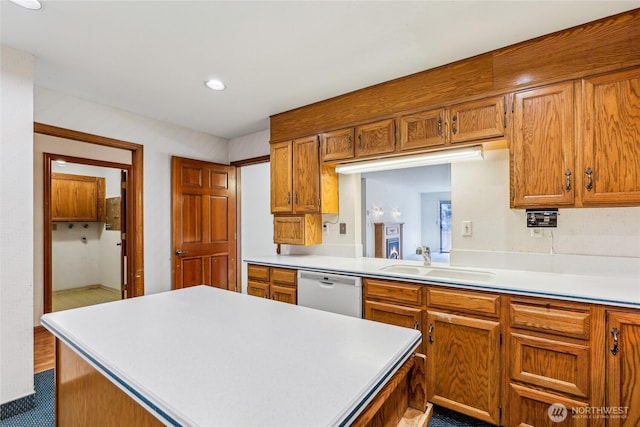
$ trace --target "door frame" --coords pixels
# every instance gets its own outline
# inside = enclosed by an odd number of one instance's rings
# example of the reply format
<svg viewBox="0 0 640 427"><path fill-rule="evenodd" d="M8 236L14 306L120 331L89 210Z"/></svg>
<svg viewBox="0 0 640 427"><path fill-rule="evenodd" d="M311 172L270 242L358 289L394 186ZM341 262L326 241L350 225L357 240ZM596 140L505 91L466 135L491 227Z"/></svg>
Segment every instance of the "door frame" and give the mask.
<svg viewBox="0 0 640 427"><path fill-rule="evenodd" d="M131 165L127 165L97 160L77 158L71 156L55 155L55 159L68 159L73 162L124 169L128 170L129 177L128 188L129 192L127 226L126 236L128 248L127 261L128 266L127 273L128 297L144 296L144 237L143 230L144 226L143 215L143 146L138 144L39 123L34 123L34 133L42 134L82 142L127 150L131 152ZM52 305L52 227L53 223L51 215L51 160L54 155L45 153L44 166L44 202L43 206L44 228L43 236L44 242L44 313L51 313Z"/></svg>

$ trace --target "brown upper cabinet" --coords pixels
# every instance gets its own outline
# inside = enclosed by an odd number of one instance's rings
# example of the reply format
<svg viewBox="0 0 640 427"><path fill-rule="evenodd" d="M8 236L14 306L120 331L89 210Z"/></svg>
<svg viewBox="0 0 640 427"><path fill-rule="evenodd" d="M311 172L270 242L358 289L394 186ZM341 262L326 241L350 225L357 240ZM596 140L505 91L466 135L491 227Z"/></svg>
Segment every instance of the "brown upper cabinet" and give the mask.
<svg viewBox="0 0 640 427"><path fill-rule="evenodd" d="M489 140L505 138L507 125L507 113L505 96L499 96L463 103L446 108L439 108L400 117L400 136L399 151L425 150L431 148L440 148L450 145L458 145L485 142Z"/></svg>
<svg viewBox="0 0 640 427"><path fill-rule="evenodd" d="M505 137L505 130L507 126L506 114L507 113L504 95L481 100L464 103L452 106L448 108L450 135L450 140L451 144L458 144L473 141L480 141L490 139Z"/></svg>
<svg viewBox="0 0 640 427"><path fill-rule="evenodd" d="M354 157L354 128L352 127L321 134L320 136L321 142L321 156L323 162L332 162L351 159Z"/></svg>
<svg viewBox="0 0 640 427"><path fill-rule="evenodd" d="M574 204L575 186L574 141L574 86L573 81L516 93L514 97L513 135L510 154L512 165L512 207L570 206Z"/></svg>
<svg viewBox="0 0 640 427"><path fill-rule="evenodd" d="M568 82L521 92L515 94L513 139L511 149L511 206L517 208L567 206L627 206L640 204L640 147L637 142L640 138L640 117L637 113L640 108L640 69L633 69L584 79L576 82Z"/></svg>
<svg viewBox="0 0 640 427"><path fill-rule="evenodd" d="M620 206L640 204L640 68L582 79L583 95L582 112L584 125L582 137L583 141L581 175L582 181L582 201L584 205L613 205Z"/></svg>
<svg viewBox="0 0 640 427"><path fill-rule="evenodd" d="M318 213L338 213L338 202L337 177L334 167L325 165L321 167L319 159L319 146L317 137L313 136L271 144L271 212L275 214Z"/></svg>
<svg viewBox="0 0 640 427"><path fill-rule="evenodd" d="M53 221L70 221L105 222L105 178L70 174L52 173L51 184L51 213Z"/></svg>
<svg viewBox="0 0 640 427"><path fill-rule="evenodd" d="M393 119L388 119L355 127L357 142L355 149L355 157L359 158L393 153L395 150L395 123Z"/></svg>

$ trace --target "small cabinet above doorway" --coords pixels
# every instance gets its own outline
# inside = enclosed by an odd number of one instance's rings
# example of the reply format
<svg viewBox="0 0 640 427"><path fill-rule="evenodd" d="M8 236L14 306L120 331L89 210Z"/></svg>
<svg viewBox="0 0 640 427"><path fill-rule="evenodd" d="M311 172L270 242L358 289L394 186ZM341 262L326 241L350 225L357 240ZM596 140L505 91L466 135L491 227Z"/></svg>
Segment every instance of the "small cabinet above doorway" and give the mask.
<svg viewBox="0 0 640 427"><path fill-rule="evenodd" d="M61 222L70 221L105 222L105 178L80 175L57 173L52 173L51 184L51 210L52 220Z"/></svg>

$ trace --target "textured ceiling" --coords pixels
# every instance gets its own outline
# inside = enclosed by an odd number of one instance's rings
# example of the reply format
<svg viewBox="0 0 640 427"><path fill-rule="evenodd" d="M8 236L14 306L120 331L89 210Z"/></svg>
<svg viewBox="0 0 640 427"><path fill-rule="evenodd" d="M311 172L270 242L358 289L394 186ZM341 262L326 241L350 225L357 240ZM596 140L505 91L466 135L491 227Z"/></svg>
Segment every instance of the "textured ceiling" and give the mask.
<svg viewBox="0 0 640 427"><path fill-rule="evenodd" d="M231 138L268 128L268 117L273 114L559 30L638 7L639 1L471 1L340 1L253 2L247 1L78 1L42 0L43 8L37 12L23 9L5 0L0 0L1 44L35 55L35 85L222 137ZM205 89L203 82L212 76L223 80L229 88L221 93Z"/></svg>

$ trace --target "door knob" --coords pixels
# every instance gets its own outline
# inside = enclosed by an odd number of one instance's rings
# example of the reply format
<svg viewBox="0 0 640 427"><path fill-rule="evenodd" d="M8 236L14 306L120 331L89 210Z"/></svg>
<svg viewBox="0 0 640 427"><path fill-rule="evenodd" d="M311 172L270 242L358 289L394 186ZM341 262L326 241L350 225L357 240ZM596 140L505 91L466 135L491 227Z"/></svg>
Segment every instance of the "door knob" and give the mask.
<svg viewBox="0 0 640 427"><path fill-rule="evenodd" d="M180 256L188 253L188 251L178 250L180 249L176 250L175 254L178 256Z"/></svg>

